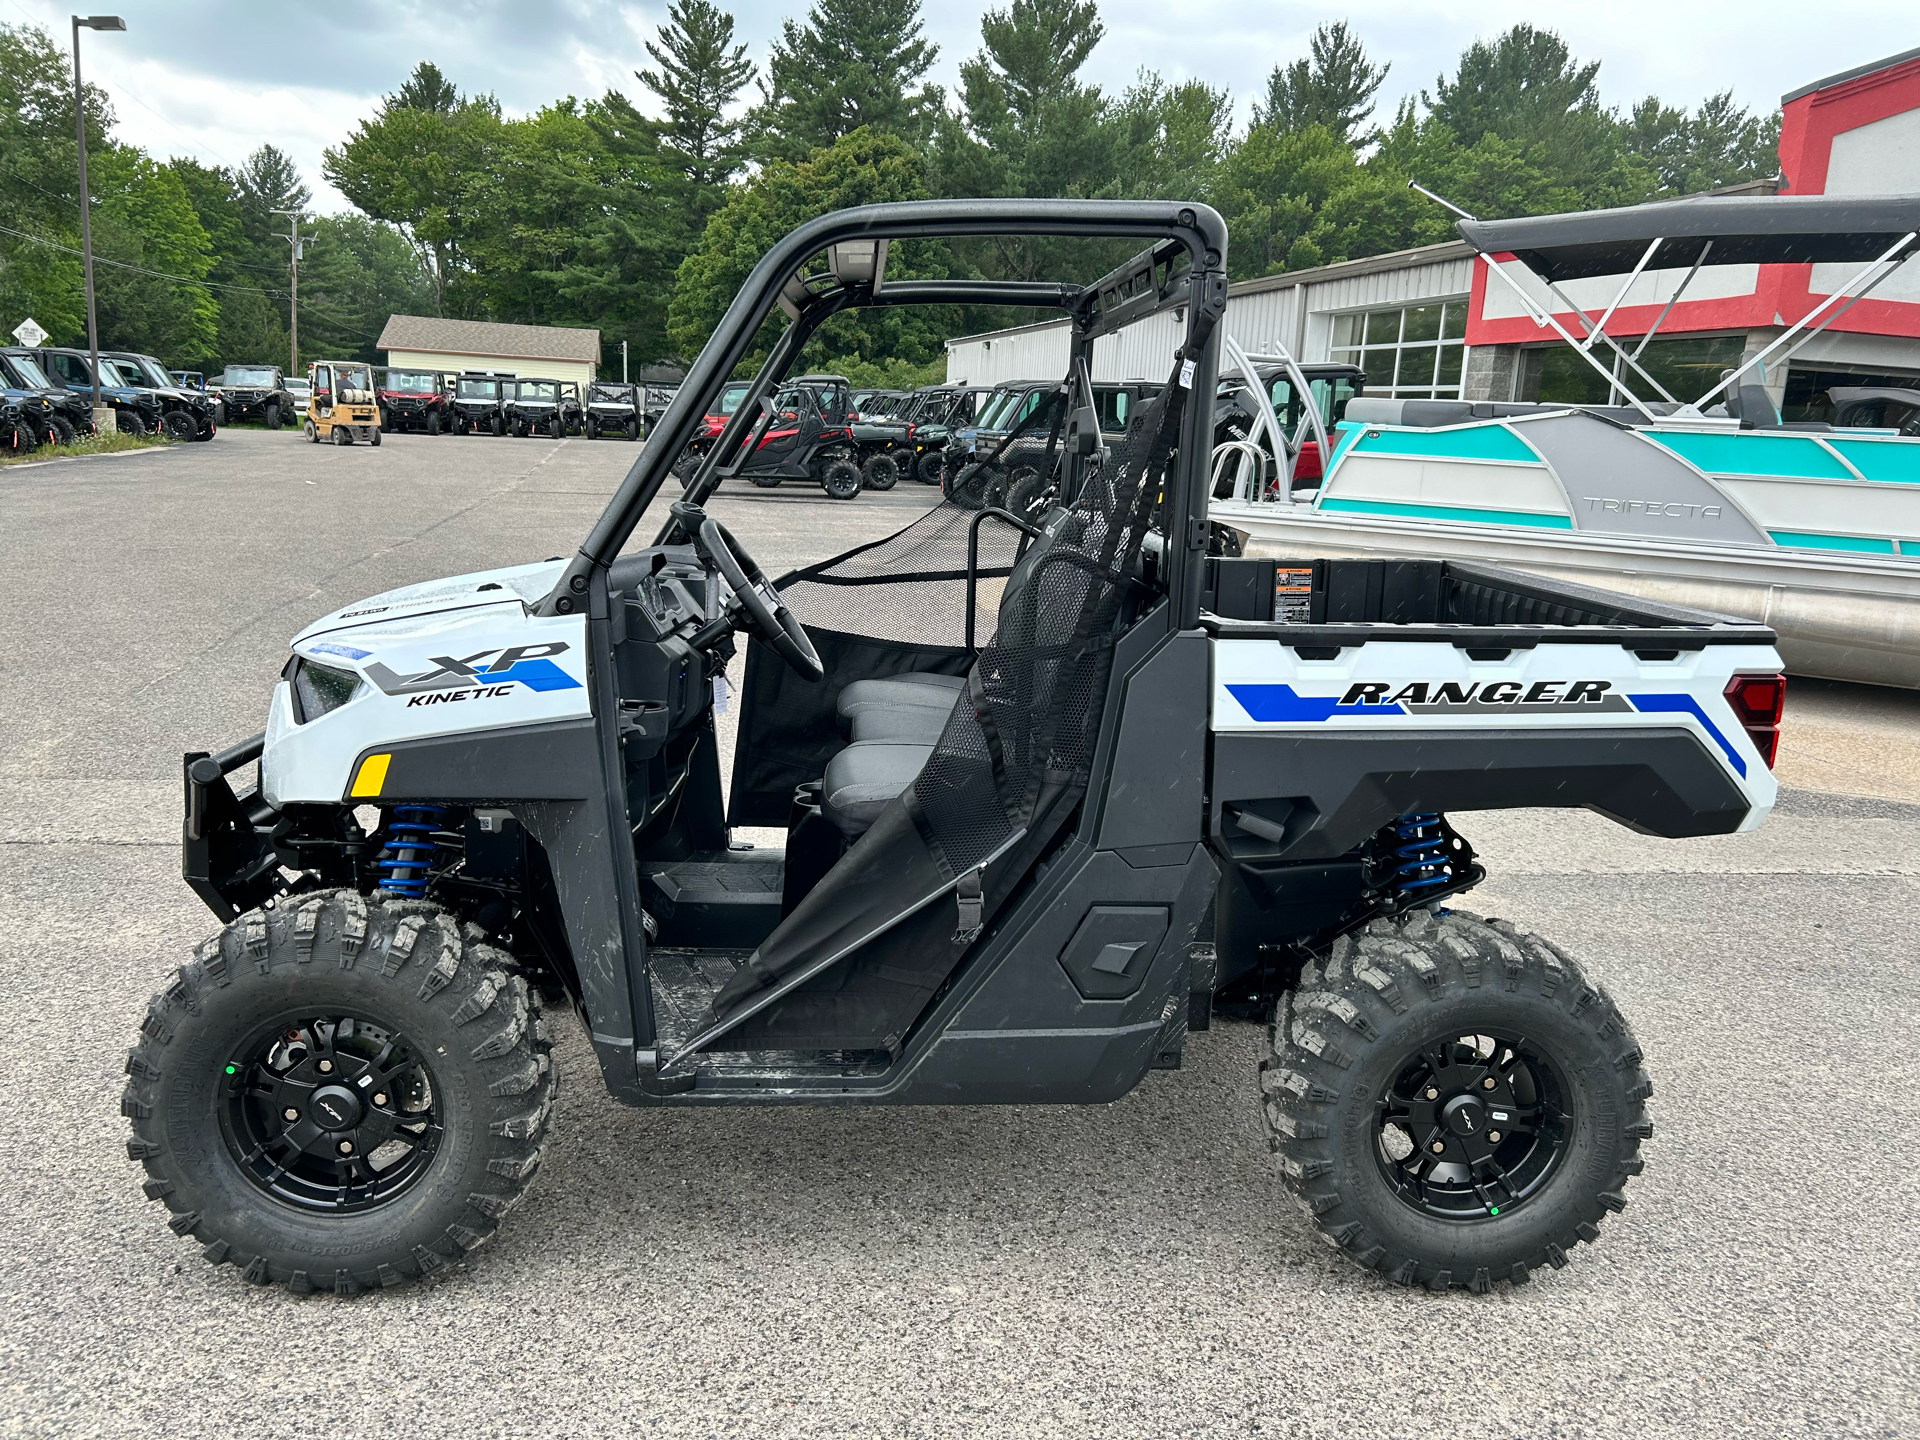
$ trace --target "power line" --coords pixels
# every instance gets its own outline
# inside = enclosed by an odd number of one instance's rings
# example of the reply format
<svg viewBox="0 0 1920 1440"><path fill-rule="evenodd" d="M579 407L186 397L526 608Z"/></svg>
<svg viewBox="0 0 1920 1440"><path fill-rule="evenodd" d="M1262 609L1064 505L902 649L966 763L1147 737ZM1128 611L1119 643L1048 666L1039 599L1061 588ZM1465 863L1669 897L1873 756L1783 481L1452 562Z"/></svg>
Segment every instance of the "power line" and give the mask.
<svg viewBox="0 0 1920 1440"><path fill-rule="evenodd" d="M105 258L96 254L93 261L97 265L104 265L154 277L212 289L253 291L258 293L285 297L288 292L255 285L239 285L184 276ZM77 256L83 254L82 250L27 232L0 225L0 233L4 233Z"/></svg>

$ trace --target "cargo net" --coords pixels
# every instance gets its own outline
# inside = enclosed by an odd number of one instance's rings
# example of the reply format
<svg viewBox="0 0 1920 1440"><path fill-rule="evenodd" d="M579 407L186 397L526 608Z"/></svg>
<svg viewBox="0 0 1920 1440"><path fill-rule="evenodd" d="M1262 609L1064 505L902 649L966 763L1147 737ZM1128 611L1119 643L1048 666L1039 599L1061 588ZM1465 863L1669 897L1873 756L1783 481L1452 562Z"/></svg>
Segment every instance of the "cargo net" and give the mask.
<svg viewBox="0 0 1920 1440"><path fill-rule="evenodd" d="M894 535L795 573L780 582L781 595L795 615L811 629L907 645L959 648L965 644L969 512L944 500ZM975 633L991 634L1004 584L1012 569L1022 536L1011 527L988 520L979 527Z"/></svg>
<svg viewBox="0 0 1920 1440"><path fill-rule="evenodd" d="M909 807L930 849L950 875L959 876L985 862L1054 797L1085 784L1104 703L1125 590L1161 492L1186 392L1171 384L1138 417L1114 464L1094 470L1064 515L1020 555L1004 588L992 640L980 650L968 684L908 794Z"/></svg>

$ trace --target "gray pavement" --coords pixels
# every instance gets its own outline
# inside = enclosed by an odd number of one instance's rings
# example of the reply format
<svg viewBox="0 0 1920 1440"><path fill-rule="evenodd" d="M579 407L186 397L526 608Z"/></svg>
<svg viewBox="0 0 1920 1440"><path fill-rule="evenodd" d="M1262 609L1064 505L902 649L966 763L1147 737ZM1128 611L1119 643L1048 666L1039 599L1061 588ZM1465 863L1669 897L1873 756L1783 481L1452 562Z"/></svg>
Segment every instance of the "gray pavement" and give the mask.
<svg viewBox="0 0 1920 1440"><path fill-rule="evenodd" d="M393 584L571 551L635 451L616 443L393 437L378 450L309 447L290 435L234 431L209 444L128 460L0 470L0 598L12 622L0 665L0 1098L0 1182L0 1433L25 1435L652 1436L1910 1436L1920 1432L1913 1166L1920 806L1796 790L1756 835L1692 842L1653 841L1579 812L1461 817L1495 876L1467 907L1531 924L1583 956L1632 1016L1656 1081L1656 1133L1628 1207L1568 1269L1486 1297L1401 1292L1337 1259L1284 1198L1265 1152L1253 1076L1259 1028L1228 1022L1190 1040L1186 1063L1110 1107L649 1113L608 1101L581 1036L564 1025L556 1129L539 1182L493 1243L443 1283L346 1302L250 1288L170 1234L120 1149L120 1066L146 997L213 924L176 877L180 751L253 733L288 636L314 615ZM898 528L929 496L914 486L840 505L797 488L720 497L716 510L772 570Z"/></svg>

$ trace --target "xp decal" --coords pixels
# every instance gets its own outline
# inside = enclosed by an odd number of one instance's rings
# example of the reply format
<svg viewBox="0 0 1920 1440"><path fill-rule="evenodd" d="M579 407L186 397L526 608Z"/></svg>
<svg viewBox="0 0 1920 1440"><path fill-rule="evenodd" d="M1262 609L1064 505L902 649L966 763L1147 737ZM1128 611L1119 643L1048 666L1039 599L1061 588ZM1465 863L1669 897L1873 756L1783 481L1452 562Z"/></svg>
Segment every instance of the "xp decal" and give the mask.
<svg viewBox="0 0 1920 1440"><path fill-rule="evenodd" d="M378 660L366 666L366 676L388 695L419 697L430 693L480 689L493 694L504 694L507 682L522 684L537 692L581 688L582 682L559 667L552 658L569 650L567 642L551 641L503 648L489 647L460 658L436 655L428 657L435 668L413 675L399 675ZM498 657L482 665L488 656Z"/></svg>

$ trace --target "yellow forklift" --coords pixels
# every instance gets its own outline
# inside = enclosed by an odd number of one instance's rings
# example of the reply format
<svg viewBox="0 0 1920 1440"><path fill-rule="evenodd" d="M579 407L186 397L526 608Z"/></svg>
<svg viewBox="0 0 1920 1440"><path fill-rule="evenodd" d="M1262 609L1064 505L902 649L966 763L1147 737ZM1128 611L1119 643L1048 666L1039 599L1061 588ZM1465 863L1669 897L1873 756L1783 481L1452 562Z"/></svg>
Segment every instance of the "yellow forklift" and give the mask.
<svg viewBox="0 0 1920 1440"><path fill-rule="evenodd" d="M350 445L358 439L377 447L381 442L379 415L370 366L359 362L314 362L308 369L310 392L304 429L309 442Z"/></svg>

